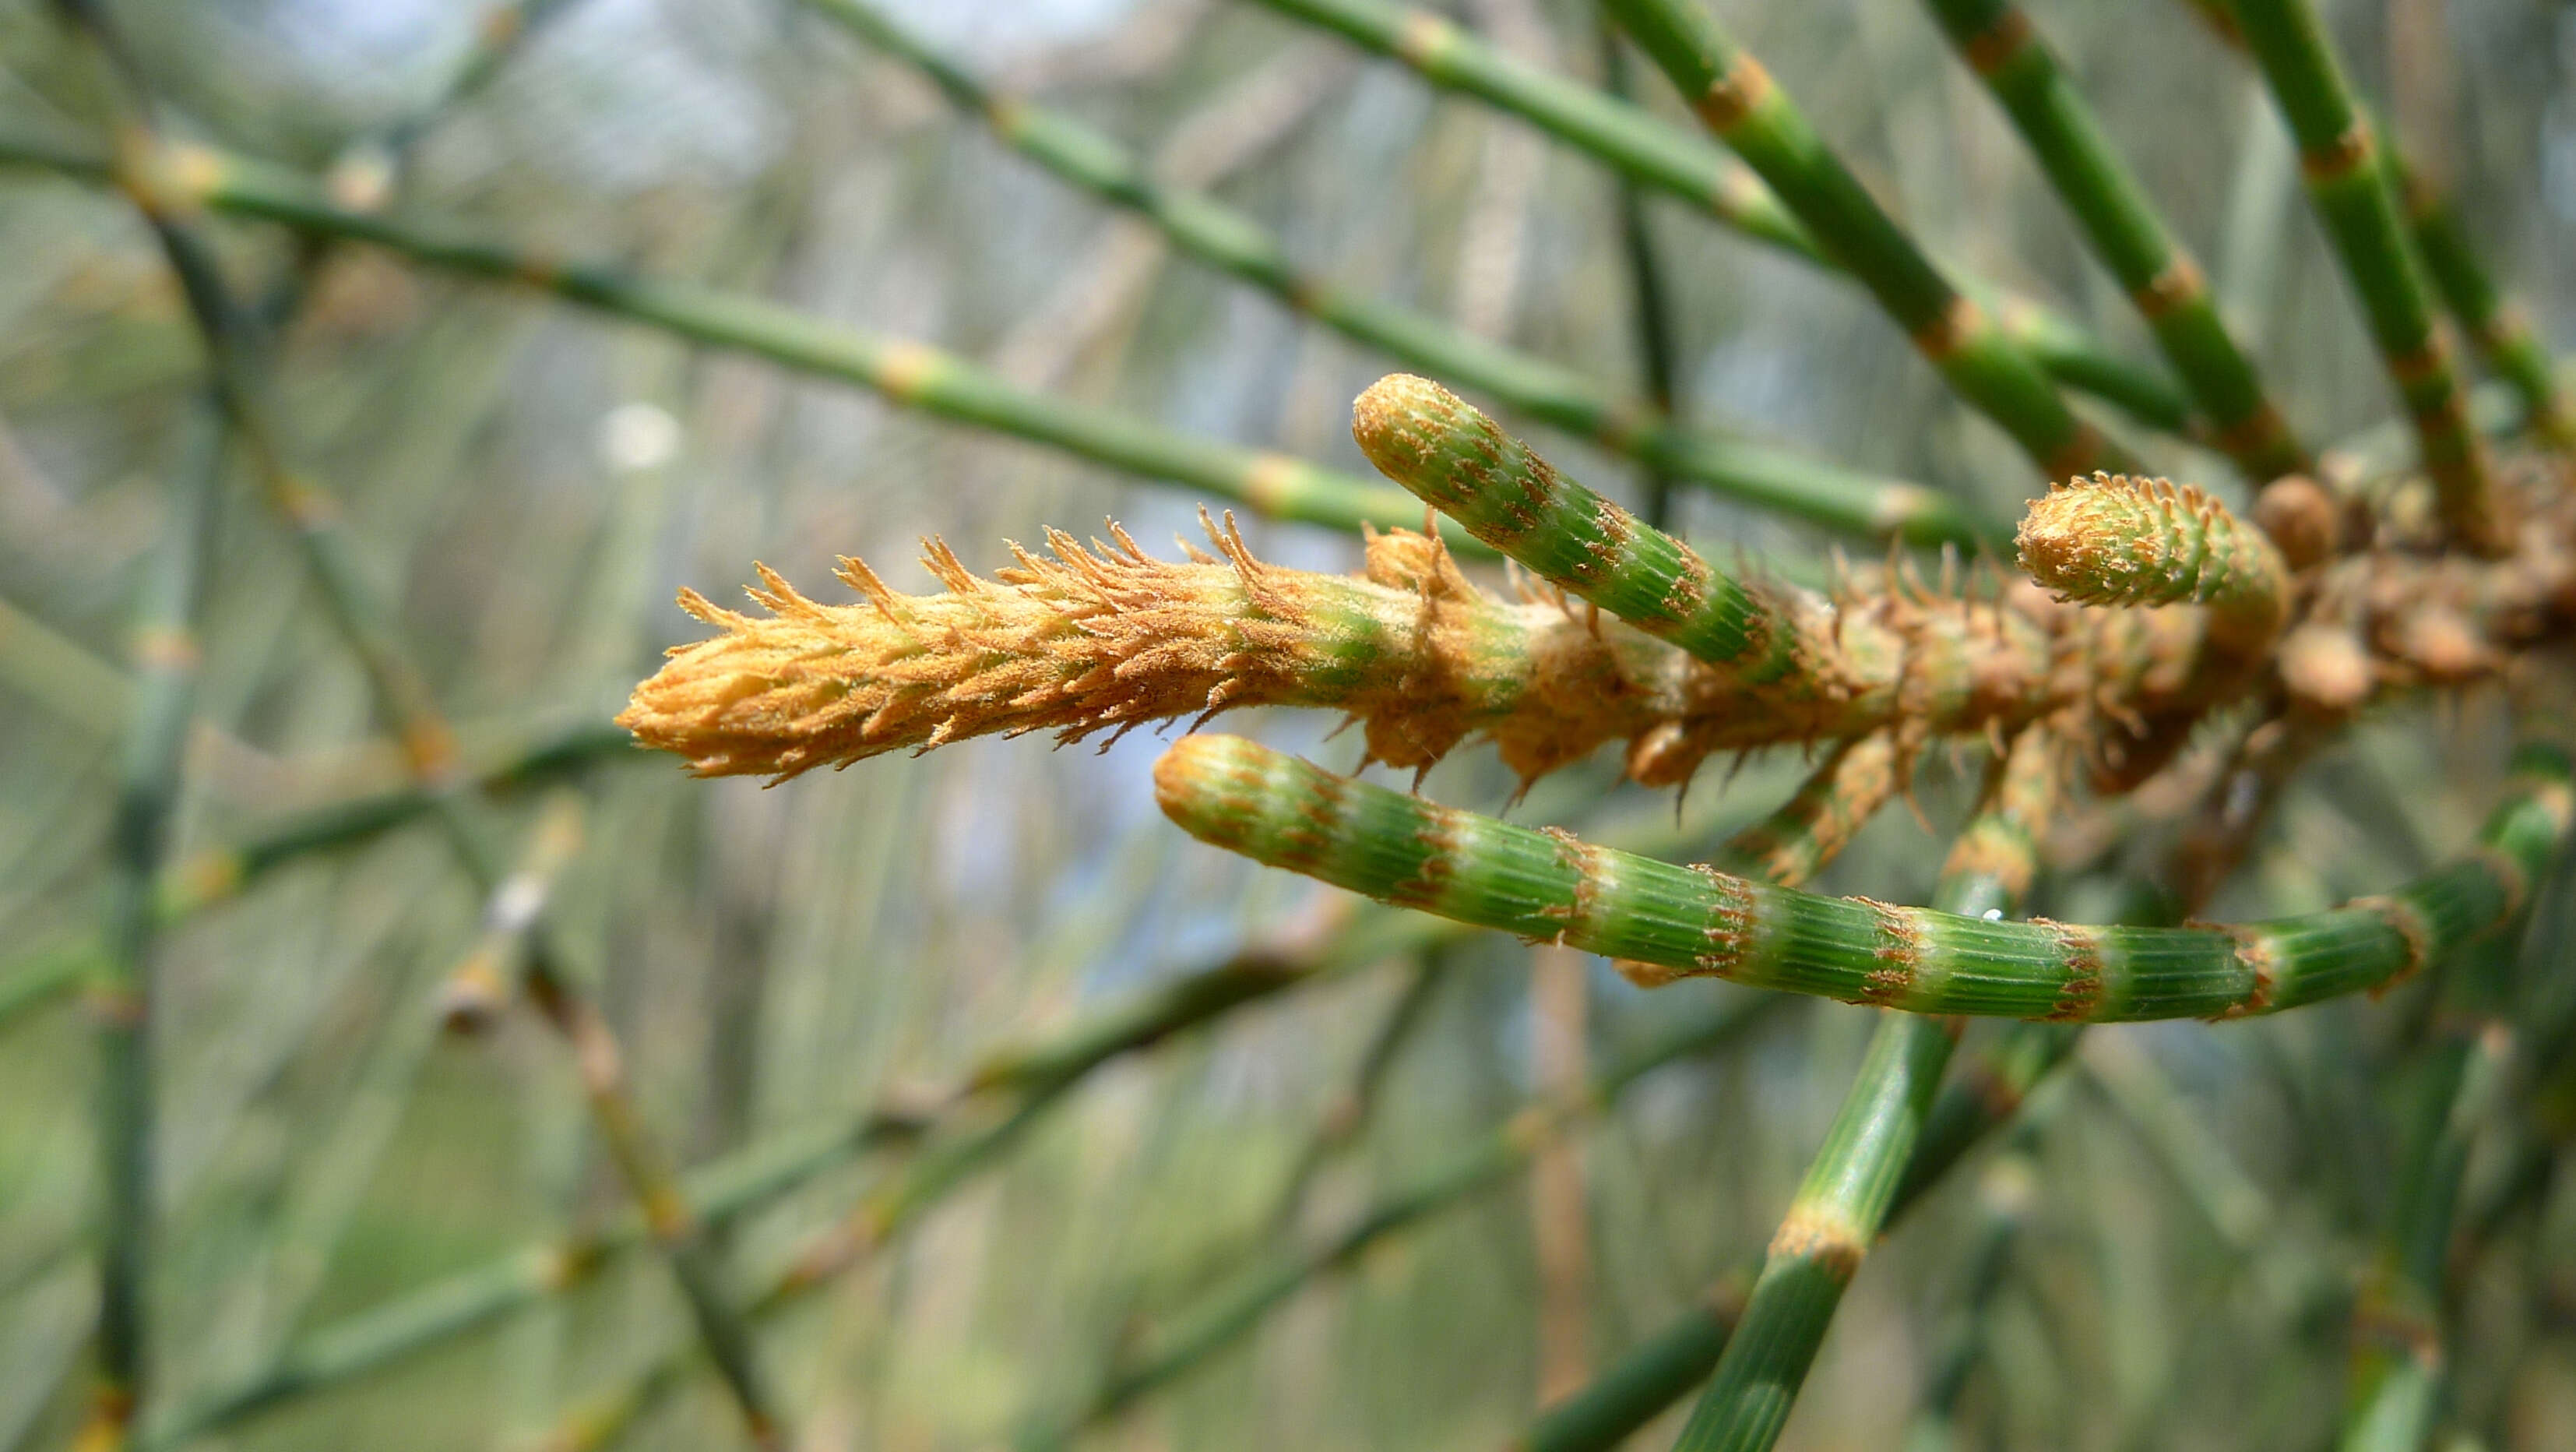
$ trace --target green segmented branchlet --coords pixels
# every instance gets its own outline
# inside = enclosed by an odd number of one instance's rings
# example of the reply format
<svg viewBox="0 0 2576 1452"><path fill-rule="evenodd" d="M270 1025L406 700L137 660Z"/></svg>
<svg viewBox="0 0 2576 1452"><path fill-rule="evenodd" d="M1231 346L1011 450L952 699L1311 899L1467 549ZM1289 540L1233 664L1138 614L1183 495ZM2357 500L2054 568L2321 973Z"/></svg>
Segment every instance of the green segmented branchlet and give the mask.
<svg viewBox="0 0 2576 1452"><path fill-rule="evenodd" d="M1836 262L1860 281L1960 396L2000 425L2051 479L2121 464L2119 451L2069 409L2053 382L1988 316L1949 282L1833 152L1790 98L1705 9L1689 0L1607 0L1607 8L1663 70L1711 131L1758 173Z"/></svg>
<svg viewBox="0 0 2576 1452"><path fill-rule="evenodd" d="M2437 1420L2447 1381L2445 1325L2446 1273L2472 1143L2487 1121L2514 1044L2511 1032L2501 1025L2434 1045L2407 1088L2400 1180L2382 1234L2379 1262L2365 1282L2353 1313L2356 1348L2353 1389L2338 1447L2341 1452L2370 1452L2426 1446ZM2479 951L2505 951L2496 942Z"/></svg>
<svg viewBox="0 0 2576 1452"><path fill-rule="evenodd" d="M1936 1088L1957 1044L1960 1021L1900 1013L1883 1014L1858 1073L1775 1236L1739 1323L1677 1446L1687 1452L1765 1452L1778 1437L1848 1283L1884 1226L1929 1119ZM1955 843L1934 892L1937 906L1954 914L1998 917L2017 908L2036 870L2033 839L2056 798L2064 755L2064 739L2043 727L2022 733L1991 770L1982 806Z"/></svg>
<svg viewBox="0 0 2576 1452"><path fill-rule="evenodd" d="M1722 147L1672 125L1632 101L1508 55L1431 9L1373 0L1261 0L1269 9L1332 32L1375 54L1397 61L1440 89L1470 96L1536 127L1640 185L1664 193L1745 236L1826 266L1839 268L1755 174ZM2082 327L2024 297L1972 282L1969 290L1996 303L1998 324L2058 382L2109 401L2152 427L2179 431L2188 421L2189 401L2160 370L2116 356Z"/></svg>
<svg viewBox="0 0 2576 1452"><path fill-rule="evenodd" d="M2257 481L2306 468L2305 455L2248 359L2216 310L2203 274L2189 252L2173 237L2148 195L2103 134L2083 96L2021 8L2007 0L1926 0L1945 33L2005 110L2100 259L2127 291L2167 359L2211 425L2214 441Z"/></svg>
<svg viewBox="0 0 2576 1452"><path fill-rule="evenodd" d="M301 235L368 243L434 269L533 288L565 301L704 345L744 352L788 369L869 389L897 406L1005 433L1093 461L1232 501L1259 515L1355 531L1418 524L1420 512L1403 494L1294 457L1171 431L1111 410L1023 389L955 354L916 341L843 326L765 300L588 265L466 236L446 227L349 210L291 173L210 147L171 146L162 158L172 186L194 205L282 225ZM11 133L0 135L0 164L33 165L94 180L106 177L107 161L96 154Z"/></svg>
<svg viewBox="0 0 2576 1452"><path fill-rule="evenodd" d="M2102 606L2202 605L2210 610L2219 633L2235 648L2251 653L2268 644L2284 620L2292 587L2289 566L2270 537L2195 486L2097 473L2089 479L2072 479L2031 504L2016 538L2023 568L2066 601Z"/></svg>
<svg viewBox="0 0 2576 1452"><path fill-rule="evenodd" d="M1146 160L1116 139L1063 113L993 91L864 0L805 0L806 4L916 68L933 81L958 109L982 119L1001 140L1060 179L1144 218L1184 254L1266 292L1291 309L1407 364L1492 396L1508 407L1713 489L1831 528L1859 534L1966 543L1998 533L1954 501L1914 483L1862 473L1791 453L1674 425L1664 409L1643 397L1620 397L1577 372L1470 333L1435 315L1353 295L1300 270L1274 231L1215 197L1159 182Z"/></svg>
<svg viewBox="0 0 2576 1452"><path fill-rule="evenodd" d="M2315 8L2305 0L2234 0L2238 29L2265 76L2299 146L2307 189L2414 426L2425 469L2434 481L2445 525L2457 539L2475 548L2497 552L2508 542L2481 443L2470 423L2466 399L2444 336L2437 327L2415 259L2406 242L2395 197L2380 164L2375 130L2356 103Z"/></svg>
<svg viewBox="0 0 2576 1452"><path fill-rule="evenodd" d="M1620 1356L1589 1385L1540 1413L1512 1445L1526 1452L1607 1452L1704 1381L1722 1356L1745 1309L1746 1286L1755 1270L1722 1277L1715 1289ZM1905 1214L1988 1132L2013 1117L2028 1092L2065 1060L2082 1028L2066 1024L2015 1023L1996 1041L1971 1053L1933 1103L1887 1212L1890 1223Z"/></svg>
<svg viewBox="0 0 2576 1452"><path fill-rule="evenodd" d="M1343 778L1240 738L1201 734L1178 743L1156 766L1157 797L1168 817L1204 841L1380 900L1536 940L1557 941L1679 976L1715 976L1767 988L1929 1013L2095 1022L2264 1014L2389 983L2492 927L2519 905L2563 834L2572 806L2565 758L2552 751L2527 756L2514 792L2490 821L2476 852L2393 893L2327 911L2233 927L2134 928L1995 921L1796 891L1602 849Z"/></svg>
<svg viewBox="0 0 2576 1452"><path fill-rule="evenodd" d="M2066 1025L2020 1024L1970 1058L1966 1072L1936 1099L1930 1092L1955 1042L1949 1022L1893 1013L1883 1023L1789 1220L1807 1228L1866 1219L1881 1229L1951 1167L1980 1136L2012 1116L2030 1087L2061 1060L2077 1029ZM1821 1336L1834 1306L1810 1298L1839 1288L1828 1265L1800 1267L1765 1265L1748 1295L1712 1294L1630 1350L1588 1386L1538 1417L1518 1444L1534 1452L1599 1452L1614 1445L1709 1376L1742 1335L1752 1344L1725 1401L1743 1404L1749 1365L1774 1367L1803 1338ZM2013 905L2027 886L2034 864L2033 833L2055 799L2061 742L2034 729L2017 739L1989 786L1986 803L1953 846L1939 889L1944 906L1976 914ZM1844 1201L1858 1193L1866 1200L1824 1214L1810 1190ZM1810 1240L1802 1257L1813 1262L1826 1247ZM1866 1245L1876 1229L1850 1243Z"/></svg>
<svg viewBox="0 0 2576 1452"><path fill-rule="evenodd" d="M1777 604L1718 571L1680 541L1647 525L1614 503L1571 481L1473 407L1431 380L1397 373L1377 381L1354 404L1353 437L1381 472L1464 526L1470 533L1549 581L1639 629L1756 684L1776 680L1795 665L1795 634Z"/></svg>
<svg viewBox="0 0 2576 1452"><path fill-rule="evenodd" d="M2382 156L2388 182L2399 197L2409 231L2431 283L2472 344L2524 402L2527 428L2560 449L2576 446L2576 414L2558 380L2555 363L2524 311L2505 296L2486 268L2459 215L2438 189L2410 165L2392 137Z"/></svg>
<svg viewBox="0 0 2576 1452"><path fill-rule="evenodd" d="M1785 886L1802 886L1832 861L1899 787L1900 753L1892 734L1879 732L1837 744L1780 809L1729 840L1712 860L1722 869Z"/></svg>

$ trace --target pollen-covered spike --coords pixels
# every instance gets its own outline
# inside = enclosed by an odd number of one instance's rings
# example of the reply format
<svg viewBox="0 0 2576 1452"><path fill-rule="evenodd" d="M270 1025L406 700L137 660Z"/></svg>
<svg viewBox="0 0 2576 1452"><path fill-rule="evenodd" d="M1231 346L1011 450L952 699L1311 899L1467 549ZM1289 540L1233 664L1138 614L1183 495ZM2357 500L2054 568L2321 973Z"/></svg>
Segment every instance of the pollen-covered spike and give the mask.
<svg viewBox="0 0 2576 1452"><path fill-rule="evenodd" d="M684 612L705 623L730 629L739 624L748 624L751 618L740 613L716 605L694 589L682 586L677 593L676 603ZM674 652L688 647L675 647Z"/></svg>
<svg viewBox="0 0 2576 1452"><path fill-rule="evenodd" d="M1427 379L1396 373L1371 386L1354 405L1353 437L1381 472L1464 525L1469 532L1553 583L1699 658L1759 678L1784 670L1795 625L1767 598L1713 567L1684 544L1562 476L1526 446L1460 398Z"/></svg>
<svg viewBox="0 0 2576 1452"><path fill-rule="evenodd" d="M971 593L984 587L962 563L944 539L935 535L923 539L921 561L927 570L944 588L961 593Z"/></svg>
<svg viewBox="0 0 2576 1452"><path fill-rule="evenodd" d="M2069 481L2032 503L2016 537L2021 563L2033 578L2075 604L2115 606L2202 605L2212 612L2213 627L2225 640L2242 649L2258 648L2269 641L2285 619L2290 589L2289 567L2270 538L2194 486L2098 474L2091 481Z"/></svg>

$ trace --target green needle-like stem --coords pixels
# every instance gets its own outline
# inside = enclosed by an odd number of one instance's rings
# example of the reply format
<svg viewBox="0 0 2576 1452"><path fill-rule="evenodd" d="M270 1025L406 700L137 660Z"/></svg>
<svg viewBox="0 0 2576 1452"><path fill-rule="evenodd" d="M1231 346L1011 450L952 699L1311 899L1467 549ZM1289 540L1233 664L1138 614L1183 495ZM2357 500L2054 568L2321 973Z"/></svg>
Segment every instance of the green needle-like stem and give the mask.
<svg viewBox="0 0 2576 1452"><path fill-rule="evenodd" d="M2434 482L2444 521L2453 536L2472 548L2492 552L2507 546L2509 525L2491 482L2484 447L2474 431L2448 342L2438 327L2383 166L2376 131L2358 105L2310 0L2234 0L2238 25L2297 141L2309 196L2362 307L2375 343L2414 426L2424 467Z"/></svg>
<svg viewBox="0 0 2576 1452"><path fill-rule="evenodd" d="M1371 52L1400 62L1437 87L1468 95L1535 126L1642 186L1665 194L1743 235L1829 267L1843 266L1753 173L1721 147L1664 122L1636 104L1508 55L1434 11L1380 0L1261 0L1272 10L1337 34ZM1988 285L1972 284L1968 290L1993 300L2006 331L2066 386L2094 393L2155 427L2172 430L2184 426L2190 403L2158 370L2117 358L2072 321Z"/></svg>
<svg viewBox="0 0 2576 1452"><path fill-rule="evenodd" d="M2090 1022L2247 1015L2277 1011L2390 983L2495 927L2521 906L2557 848L2576 802L2563 755L2531 747L2520 756L2514 789L2490 819L2477 851L2394 892L2327 911L2228 928L2140 928L2001 921L1817 895L1603 849L1338 777L1240 738L1201 734L1181 741L1157 764L1157 793L1167 815L1203 841L1385 901L1536 940L1555 940L1620 959L1658 977L1718 976L1755 986L1929 1013Z"/></svg>
<svg viewBox="0 0 2576 1452"><path fill-rule="evenodd" d="M1955 503L1917 485L1870 475L1673 424L1666 403L1614 394L1574 371L1470 333L1435 315L1349 294L1298 269L1281 240L1254 218L1213 197L1159 183L1143 158L1113 138L1063 113L990 90L964 68L895 23L868 0L805 0L806 4L925 73L958 109L985 122L1006 144L1066 182L1145 218L1182 252L1270 294L1295 311L1416 368L1490 396L1530 418L1589 438L1658 470L1835 530L1928 542L1973 540L1977 524Z"/></svg>
<svg viewBox="0 0 2576 1452"><path fill-rule="evenodd" d="M2219 317L2202 269L2172 234L2145 191L2103 134L2080 90L2019 6L2008 0L1926 0L1947 36L2001 104L2100 259L2128 293L2175 372L2212 428L2215 441L2257 482L2308 467L2306 457L2243 350Z"/></svg>
<svg viewBox="0 0 2576 1452"><path fill-rule="evenodd" d="M1758 1266L1726 1276L1689 1308L1632 1347L1585 1388L1540 1413L1513 1445L1522 1452L1606 1452L1705 1381L1721 1358L1746 1305L1748 1290ZM2080 1028L2068 1025L2025 1023L2011 1025L1998 1040L1969 1054L1933 1102L1887 1213L1890 1223L1903 1215L1990 1131L2013 1118L2029 1091L2063 1062Z"/></svg>
<svg viewBox="0 0 2576 1452"><path fill-rule="evenodd" d="M1765 1452L1777 1440L1847 1285L1883 1229L1918 1146L1962 1025L1956 1020L1887 1012L1876 1028L1860 1071L1777 1232L1739 1323L1677 1446L1690 1452ZM2035 873L2035 839L2051 811L2064 765L2065 742L2044 726L2017 737L1991 773L1984 804L1956 843L1933 895L1938 908L1963 915L1999 918L2017 908Z"/></svg>
<svg viewBox="0 0 2576 1452"><path fill-rule="evenodd" d="M2447 309L2494 372L2505 380L2524 403L2528 428L2561 451L2576 447L2576 405L2571 405L2552 358L2524 310L2507 298L2493 279L2455 208L2432 182L2408 165L2391 132L2383 154L2389 183L2397 192L2417 254Z"/></svg>
<svg viewBox="0 0 2576 1452"><path fill-rule="evenodd" d="M155 882L170 848L200 655L196 621L211 561L223 474L224 432L209 411L190 434L169 491L161 545L134 618L134 681L111 842L112 859L102 932L103 960L88 984L100 1045L98 1144L102 1173L97 1376L87 1435L97 1447L120 1447L149 1383L148 1285L154 1220L157 1096L153 1049Z"/></svg>
<svg viewBox="0 0 2576 1452"><path fill-rule="evenodd" d="M1309 1248L1282 1255L1249 1271L1170 1324L1130 1363L1117 1369L1068 1420L1022 1438L1023 1448L1055 1448L1201 1365L1259 1325L1269 1312L1321 1276L1351 1265L1371 1246L1484 1190L1509 1182L1547 1140L1606 1110L1640 1078L1675 1061L1714 1051L1754 1028L1776 1004L1753 998L1693 1016L1620 1059L1572 1094L1541 1100L1454 1152L1366 1210L1341 1230Z"/></svg>
<svg viewBox="0 0 2576 1452"><path fill-rule="evenodd" d="M1420 509L1400 493L1288 456L1171 432L1119 413L1015 388L984 368L930 345L830 323L763 300L544 257L439 227L341 208L303 180L244 159L193 146L163 151L161 170L180 194L216 211L274 222L301 233L366 242L431 267L493 281L514 283L697 343L743 352L803 373L869 388L897 405L1008 434L1241 505L1255 514L1349 530L1419 524ZM106 163L96 155L11 135L0 137L0 162L36 165L76 175L102 176Z"/></svg>
<svg viewBox="0 0 2576 1452"><path fill-rule="evenodd" d="M2069 410L2053 383L1991 317L1948 281L1825 143L1790 97L1696 0L1608 0L1613 14L1651 57L1711 131L1756 171L1834 260L1861 283L1961 397L2002 426L2050 480L2124 465L2122 453Z"/></svg>

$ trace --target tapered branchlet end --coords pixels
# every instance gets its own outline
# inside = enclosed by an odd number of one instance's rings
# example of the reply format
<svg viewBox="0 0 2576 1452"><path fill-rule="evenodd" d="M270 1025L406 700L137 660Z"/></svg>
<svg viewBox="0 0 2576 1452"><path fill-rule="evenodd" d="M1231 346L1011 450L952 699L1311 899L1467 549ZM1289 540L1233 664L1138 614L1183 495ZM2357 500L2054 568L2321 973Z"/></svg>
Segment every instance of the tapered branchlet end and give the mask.
<svg viewBox="0 0 2576 1452"><path fill-rule="evenodd" d="M2256 649L2268 642L2284 621L2290 597L2290 569L2273 541L2195 486L2099 473L2060 485L2032 504L2016 537L2021 563L2033 578L2072 603L2108 606L2200 605L2212 611L2213 635L2241 648Z"/></svg>
<svg viewBox="0 0 2576 1452"><path fill-rule="evenodd" d="M1752 682L1777 680L1800 674L1802 643L1785 603L1714 568L1683 543L1635 518L1613 502L1569 480L1482 413L1434 381L1396 373L1374 383L1354 404L1353 437L1379 471L1541 577L1646 633Z"/></svg>

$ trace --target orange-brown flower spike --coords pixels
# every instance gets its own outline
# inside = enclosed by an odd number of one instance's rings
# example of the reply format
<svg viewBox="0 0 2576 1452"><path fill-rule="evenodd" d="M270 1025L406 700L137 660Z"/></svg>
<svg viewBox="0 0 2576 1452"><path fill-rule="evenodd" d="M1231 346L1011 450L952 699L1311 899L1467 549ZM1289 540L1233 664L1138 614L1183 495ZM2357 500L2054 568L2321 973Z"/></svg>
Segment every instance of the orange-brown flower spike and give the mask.
<svg viewBox="0 0 2576 1452"><path fill-rule="evenodd" d="M687 591L681 604L724 633L678 649L617 719L645 745L684 755L700 775L756 774L782 778L899 749L924 749L978 735L1054 731L1061 739L1267 703L1342 710L1363 723L1369 755L1397 767L1426 767L1471 734L1487 734L1524 779L1675 723L1739 716L1728 681L1665 644L1552 602L1508 603L1475 588L1436 540L1403 530L1371 538L1365 578L1323 575L1265 565L1252 557L1230 526L1209 531L1224 559L1153 560L1112 524L1110 545L1050 532L1051 559L1017 550L1017 567L980 580L935 542L924 559L947 591L920 597L893 592L863 562L844 560L843 578L868 600L848 607L814 603L766 568L752 597L771 611L766 619L722 609Z"/></svg>
<svg viewBox="0 0 2576 1452"><path fill-rule="evenodd" d="M2016 536L2020 559L2029 574L2064 600L2087 605L2121 606L2200 605L2209 609L2214 637L2249 654L2267 645L2286 619L2291 573L2280 551L2267 536L2194 486L2098 473L2060 485L2032 504Z"/></svg>

